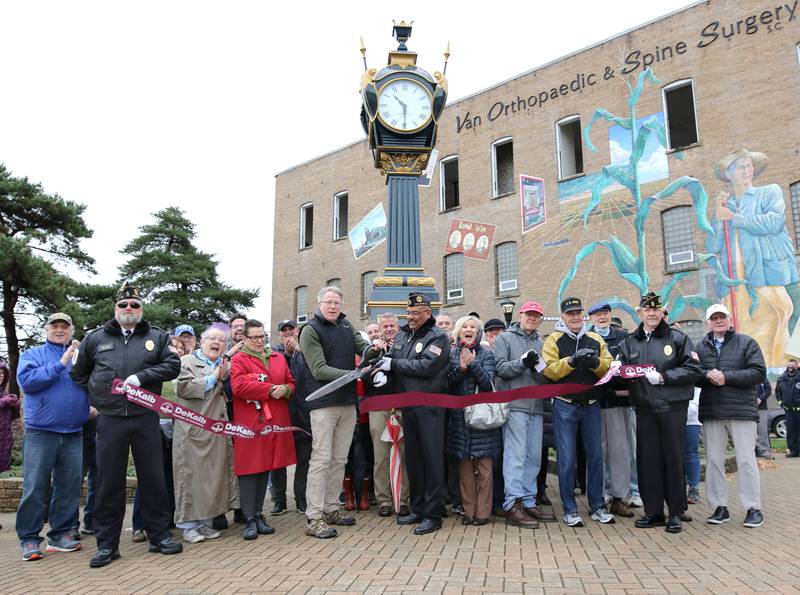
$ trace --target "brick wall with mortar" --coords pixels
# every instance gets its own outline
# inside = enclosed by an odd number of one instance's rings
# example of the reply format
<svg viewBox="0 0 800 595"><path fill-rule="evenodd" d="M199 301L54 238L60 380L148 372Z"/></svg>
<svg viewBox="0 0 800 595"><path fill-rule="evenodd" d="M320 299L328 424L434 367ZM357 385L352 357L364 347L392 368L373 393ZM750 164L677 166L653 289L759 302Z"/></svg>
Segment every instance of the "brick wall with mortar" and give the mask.
<svg viewBox="0 0 800 595"><path fill-rule="evenodd" d="M797 140L800 136L800 68L797 61L800 26L785 7L776 13L777 2L761 1L713 1L697 4L448 105L441 119L437 146L440 158L459 155L460 208L444 212L439 211L439 167L428 188L420 188L424 268L443 290L443 250L452 217L498 225L493 244L516 240L519 251L519 296L514 300L536 299L544 304L547 314L557 314L558 285L581 246L614 233L632 247L636 247L631 217L590 220L588 229L567 223L559 205L555 123L566 116L579 115L584 128L596 109L602 107L620 116L629 115L623 69L637 60L666 47L672 48L672 57L651 64L661 84L647 85L636 108L637 118L663 111L661 88L675 80L693 79L700 143L683 152L683 160L669 155L669 180L688 174L703 182L712 204L724 185L713 176L713 168L725 155L742 148L767 153L770 166L754 184L779 183L787 203L786 225L793 234L788 185L800 180ZM371 153L363 140L281 173L276 178L273 322L293 316L294 287L306 284L309 289L309 314L313 312L316 291L328 278L341 277L345 294L345 312L358 319L361 273L372 270L382 272L385 259L384 244L355 261L348 239L332 241L333 195L348 191L350 228L386 197L385 179L373 168ZM606 251L598 251L585 262L567 291L590 302L613 293L638 303L638 291L617 276ZM465 305L449 308L456 316L475 309L487 318L500 314L496 293L494 250L486 262L464 258ZM692 201L683 191L654 205L646 225L648 269L654 289L663 285L665 276L660 211ZM547 223L530 232L521 234L518 181L520 173L545 179ZM579 74L595 73L595 85L489 121L488 112L498 101L507 104L570 82ZM512 194L492 199L491 141L507 136L513 138L515 190ZM584 144L584 171L591 174L610 162L607 122L597 122L590 137L600 152L590 152ZM314 203L314 245L299 251L299 208L306 202ZM679 290L687 294L706 289L694 274ZM456 129L468 116L481 115L481 125ZM696 248L702 251L705 233L695 230ZM755 15L757 31L748 33L747 18ZM569 241L555 248L542 245L563 238ZM699 313L687 311L682 318L697 318ZM423 69L433 57L419 57ZM606 66L615 74L604 81ZM641 67L627 74L636 78ZM735 32L728 40L721 32Z"/></svg>
<svg viewBox="0 0 800 595"><path fill-rule="evenodd" d="M22 495L22 486L23 482L22 478L0 478L0 512L15 512L17 508ZM132 502L137 485L136 478L127 478L126 491L126 501ZM81 506L85 503L87 484L84 482L81 499Z"/></svg>

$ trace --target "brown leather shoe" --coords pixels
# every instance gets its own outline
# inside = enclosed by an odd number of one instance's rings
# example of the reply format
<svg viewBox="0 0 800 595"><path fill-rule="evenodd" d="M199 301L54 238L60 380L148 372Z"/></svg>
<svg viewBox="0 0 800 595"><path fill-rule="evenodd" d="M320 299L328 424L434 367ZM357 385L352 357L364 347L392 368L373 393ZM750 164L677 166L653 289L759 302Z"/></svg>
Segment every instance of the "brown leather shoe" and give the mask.
<svg viewBox="0 0 800 595"><path fill-rule="evenodd" d="M539 524L537 520L527 515L520 499L518 499L510 510L508 510L505 519L506 525L516 526L521 528L532 529L537 528Z"/></svg>
<svg viewBox="0 0 800 595"><path fill-rule="evenodd" d="M613 498L610 504L609 508L609 512L614 515L618 516L631 518L635 515L634 511L620 498Z"/></svg>
<svg viewBox="0 0 800 595"><path fill-rule="evenodd" d="M555 522L557 517L551 512L538 507L533 507L531 508L524 508L524 512L530 517L540 522Z"/></svg>

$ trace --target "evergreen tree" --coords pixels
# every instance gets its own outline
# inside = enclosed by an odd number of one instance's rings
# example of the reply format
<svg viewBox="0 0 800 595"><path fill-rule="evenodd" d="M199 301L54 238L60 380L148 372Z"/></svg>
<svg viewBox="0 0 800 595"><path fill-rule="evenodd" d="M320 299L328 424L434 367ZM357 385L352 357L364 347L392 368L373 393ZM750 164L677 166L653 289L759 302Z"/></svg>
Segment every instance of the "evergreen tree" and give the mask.
<svg viewBox="0 0 800 595"><path fill-rule="evenodd" d="M253 305L253 301L258 294L257 290L245 290L235 289L218 281L217 264L212 255L199 251L192 243L195 238L194 224L185 217L183 212L175 206L154 213L155 223L140 227L141 235L127 244L121 252L132 257L120 270L122 278L140 286L145 294L147 306L146 319L155 325L167 330L173 329L177 324L188 323L200 330L204 326L217 321L226 319L230 313Z"/></svg>
<svg viewBox="0 0 800 595"><path fill-rule="evenodd" d="M17 393L16 374L21 344L38 338L44 317L56 310L69 310L69 293L76 285L69 277L58 270L59 265L93 272L93 259L80 248L81 239L92 237L92 233L83 220L84 205L65 200L59 196L45 194L40 184L29 182L27 178L14 178L4 165L0 164L0 288L2 295L2 318L11 375L11 391Z"/></svg>

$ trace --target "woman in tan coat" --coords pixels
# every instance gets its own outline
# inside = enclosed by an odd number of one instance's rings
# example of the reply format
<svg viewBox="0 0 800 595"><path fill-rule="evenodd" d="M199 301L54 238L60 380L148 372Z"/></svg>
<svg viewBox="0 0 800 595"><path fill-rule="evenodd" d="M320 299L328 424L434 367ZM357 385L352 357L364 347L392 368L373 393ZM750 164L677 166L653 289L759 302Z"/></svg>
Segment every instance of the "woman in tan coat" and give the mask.
<svg viewBox="0 0 800 595"><path fill-rule="evenodd" d="M212 529L212 518L227 513L230 508L230 488L229 477L232 473L232 460L227 442L231 439L211 432L176 419L174 426L173 445L173 468L175 492L175 521L178 528L182 529L184 541L192 543L219 537L220 533ZM201 336L200 349L181 358L181 371L176 384L177 404L212 419L227 420L223 382L230 374L230 362L223 356L229 333L227 325L218 323L209 327Z"/></svg>

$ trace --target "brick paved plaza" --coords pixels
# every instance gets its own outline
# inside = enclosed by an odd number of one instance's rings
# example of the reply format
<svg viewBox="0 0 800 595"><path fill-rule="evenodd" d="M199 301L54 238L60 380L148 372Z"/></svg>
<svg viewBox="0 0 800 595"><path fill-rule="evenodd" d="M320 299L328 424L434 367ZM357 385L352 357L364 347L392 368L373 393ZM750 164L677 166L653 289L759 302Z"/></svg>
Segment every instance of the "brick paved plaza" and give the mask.
<svg viewBox="0 0 800 595"><path fill-rule="evenodd" d="M339 538L323 541L303 536L303 517L294 511L269 519L278 533L249 542L242 541L238 524L231 526L220 540L185 546L184 553L173 557L147 553L147 544L131 544L129 531L122 534L121 559L102 569L92 570L87 565L96 548L93 538L85 538L86 549L78 553L52 554L37 562L21 562L12 514L2 514L0 592L5 593L338 593L424 592L463 593L697 593L800 592L800 523L797 512L800 487L800 460L786 460L780 454L773 468L761 469L766 524L760 529L744 529L733 479L730 483L732 523L715 527L702 522L709 512L705 504L689 507L695 518L680 535L668 535L661 529L644 530L633 528L633 519L622 519L612 526L600 526L590 521L586 528L572 529L555 522L533 531L507 527L501 520L483 527L462 527L460 517L445 519L444 529L431 536L414 537L408 527L399 527L390 519L377 517L374 510L359 514L357 527L341 529ZM555 496L555 476L551 476L549 493ZM578 499L585 514L585 498Z"/></svg>

